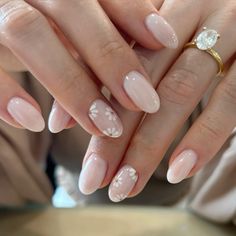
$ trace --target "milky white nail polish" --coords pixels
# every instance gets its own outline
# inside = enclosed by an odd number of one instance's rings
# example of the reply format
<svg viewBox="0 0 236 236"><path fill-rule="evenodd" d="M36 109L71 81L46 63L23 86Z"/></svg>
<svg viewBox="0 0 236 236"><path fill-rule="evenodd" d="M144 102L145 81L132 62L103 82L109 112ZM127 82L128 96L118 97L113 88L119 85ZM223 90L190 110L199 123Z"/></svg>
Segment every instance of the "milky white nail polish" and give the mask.
<svg viewBox="0 0 236 236"><path fill-rule="evenodd" d="M116 112L107 104L103 101L101 100L98 100L94 101L89 110L89 116L92 121L97 128L105 135L110 137L117 138L121 136L123 131L123 127L121 121L118 116Z"/></svg>
<svg viewBox="0 0 236 236"><path fill-rule="evenodd" d="M86 195L94 193L101 185L105 177L107 169L107 162L101 158L96 154L93 153L86 162L81 172L79 180L79 188L82 193Z"/></svg>
<svg viewBox="0 0 236 236"><path fill-rule="evenodd" d="M71 118L71 116L60 106L58 102L55 101L52 107L52 109L49 116L48 123L48 127L51 133L58 133L65 129L67 126Z"/></svg>
<svg viewBox="0 0 236 236"><path fill-rule="evenodd" d="M193 169L197 162L198 158L197 154L192 150L186 150L183 152L178 156L176 158L171 164L167 173L167 179L170 183L175 184L180 182L186 178L187 178L191 171Z"/></svg>
<svg viewBox="0 0 236 236"><path fill-rule="evenodd" d="M135 169L128 165L127 165L122 168L119 171L112 181L109 188L109 197L111 201L115 202L119 202L124 200L130 194L134 187L138 179L138 177L137 173Z"/></svg>
<svg viewBox="0 0 236 236"><path fill-rule="evenodd" d="M126 75L125 79L124 80L124 88L126 92L130 98L134 103L134 104L142 110L148 113L154 113L158 111L160 107L160 101L159 97L157 93L151 84L145 79L143 75L138 72L134 71Z"/></svg>
<svg viewBox="0 0 236 236"><path fill-rule="evenodd" d="M21 98L17 97L13 97L9 102L7 106L7 109L9 113L13 118L16 121L25 128L31 131L36 132L41 132L45 127L45 123L43 118L40 112L31 104L25 100Z"/></svg>
<svg viewBox="0 0 236 236"><path fill-rule="evenodd" d="M146 17L145 24L148 29L158 41L166 47L168 48L172 48L174 49L178 47L178 38L175 32L168 22L161 16L155 13L152 13Z"/></svg>

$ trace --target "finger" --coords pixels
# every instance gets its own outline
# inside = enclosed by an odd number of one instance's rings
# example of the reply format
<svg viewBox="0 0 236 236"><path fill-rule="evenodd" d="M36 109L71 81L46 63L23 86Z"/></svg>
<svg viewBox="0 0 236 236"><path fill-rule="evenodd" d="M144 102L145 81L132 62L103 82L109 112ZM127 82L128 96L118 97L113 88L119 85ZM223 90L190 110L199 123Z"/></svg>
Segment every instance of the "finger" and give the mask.
<svg viewBox="0 0 236 236"><path fill-rule="evenodd" d="M1 68L0 70L0 118L7 123L13 126L18 128L22 128L22 127L34 132L39 132L43 130L45 126L44 120L42 116L40 108L37 102L13 79L5 72Z"/></svg>
<svg viewBox="0 0 236 236"><path fill-rule="evenodd" d="M121 116L122 121L127 121L124 124L124 131L121 137L114 139L114 142L110 142L105 138L94 136L93 135L91 140L83 162L83 168L79 180L79 188L82 193L87 195L91 194L101 187L104 187L111 182L110 181L118 167L124 154L124 150L126 149L133 132L136 128L139 121L142 116L142 113L136 113L125 110L119 106L116 108Z"/></svg>
<svg viewBox="0 0 236 236"><path fill-rule="evenodd" d="M81 56L96 75L111 92L122 105L131 110L144 110L145 112L154 113L159 109L159 98L156 92L153 88L148 80L148 76L143 68L134 52L125 41L111 22L97 1L38 1L27 1L51 17L70 40L78 51ZM73 23L78 21L78 25ZM67 14L63 14L66 10Z"/></svg>
<svg viewBox="0 0 236 236"><path fill-rule="evenodd" d="M90 191L89 192L95 191L99 187L97 182L92 185L94 191L91 191L91 185L87 185L86 174L90 168L96 168L96 162L90 165L86 164L89 159L90 155L95 154L106 163L106 171L104 179L97 177L96 172L89 177L100 181L100 186L105 186L110 183L128 147L138 125L143 114L128 114L126 111L124 115L122 110L116 108L121 116L124 126L124 134L117 140L110 142L109 140L100 138L93 137L86 153L84 162L85 164L79 181L83 182L85 187L81 190L86 193L86 185ZM189 39L195 30L199 21L199 15L198 8L192 8L183 4L178 8L172 7L160 9L160 11L165 17L178 31L180 45L180 49ZM158 84L170 66L175 61L181 50L172 51L170 50L164 49L158 52L152 52L141 48L137 48L137 52L142 62L152 78L154 86ZM178 16L186 13L186 17L178 18ZM192 20L189 25L188 17L191 17ZM151 130L156 133L155 127ZM178 21L175 21L177 17ZM140 149L141 153L142 153L142 149ZM148 136L147 140L149 140Z"/></svg>
<svg viewBox="0 0 236 236"><path fill-rule="evenodd" d="M139 193L143 188L162 159L168 148L191 113L199 102L218 70L217 64L213 58L206 53L196 49L189 49L183 53L158 86L158 90L162 102L162 106L158 114L147 117L138 131L133 138L125 157L121 164L121 168L111 184L109 194L111 199L115 201L120 200L127 196L133 196ZM204 24L211 29L216 29L222 36L215 49L221 56L225 63L235 52L235 45L234 43L236 34L232 15L225 16L224 9L216 14L208 18ZM123 182L117 189L115 185L117 178L122 178ZM130 171L134 177L129 178ZM148 157L148 161L144 161L144 157ZM202 30L201 26L198 33ZM118 198L122 195L122 198Z"/></svg>
<svg viewBox="0 0 236 236"><path fill-rule="evenodd" d="M18 72L22 72L27 71L27 70L23 64L16 58L10 50L2 45L0 45L0 56L1 54L0 61L0 67L4 69L6 71Z"/></svg>
<svg viewBox="0 0 236 236"><path fill-rule="evenodd" d="M38 11L25 2L21 1L9 1L5 0L0 3L1 11L0 33L2 44L10 48L13 52L27 67L69 114L89 132L96 135L107 134L107 129L111 127L117 132L110 134L116 137L122 134L122 125L116 114L99 91L97 87L88 75L83 67L77 63L65 48L52 29L44 16ZM112 110L117 120L108 120L106 113L106 109ZM95 118L94 112L99 113ZM91 110L96 107L95 111Z"/></svg>
<svg viewBox="0 0 236 236"><path fill-rule="evenodd" d="M143 46L152 49L159 49L163 46L169 48L178 48L178 39L173 29L159 13L153 3L149 0L144 1L142 0L132 0L134 1L124 0L120 1L120 0L111 1L107 0L99 0L100 3L106 12L109 16L117 25L131 36L135 40ZM163 2L163 0L159 0L158 5L159 9Z"/></svg>
<svg viewBox="0 0 236 236"><path fill-rule="evenodd" d="M236 61L225 78L220 84L215 91L210 101L202 115L197 120L188 132L176 149L173 154L170 161L170 167L167 176L169 183L178 183L188 177L192 176L212 159L217 153L232 133L236 125L235 119L236 113L236 99L235 95L236 87L236 82L235 78L236 74Z"/></svg>

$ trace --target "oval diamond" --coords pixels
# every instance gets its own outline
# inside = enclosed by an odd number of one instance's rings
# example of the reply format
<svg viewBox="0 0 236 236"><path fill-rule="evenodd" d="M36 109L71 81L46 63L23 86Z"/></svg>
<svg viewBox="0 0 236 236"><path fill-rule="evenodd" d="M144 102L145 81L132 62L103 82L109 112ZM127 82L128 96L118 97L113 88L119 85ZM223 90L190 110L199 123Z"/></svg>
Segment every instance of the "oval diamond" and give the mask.
<svg viewBox="0 0 236 236"><path fill-rule="evenodd" d="M199 49L202 50L206 50L214 47L217 42L219 36L217 32L218 31L207 29L200 33L196 40L196 44Z"/></svg>

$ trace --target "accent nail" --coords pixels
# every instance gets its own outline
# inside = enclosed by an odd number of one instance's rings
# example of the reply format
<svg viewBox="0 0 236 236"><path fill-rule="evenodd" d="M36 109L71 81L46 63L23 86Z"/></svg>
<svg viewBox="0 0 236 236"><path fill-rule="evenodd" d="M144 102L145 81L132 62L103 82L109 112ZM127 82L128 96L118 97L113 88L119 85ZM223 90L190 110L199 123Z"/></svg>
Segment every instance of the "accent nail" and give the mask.
<svg viewBox="0 0 236 236"><path fill-rule="evenodd" d="M97 128L105 135L113 138L117 138L121 136L123 132L123 127L121 121L118 116L116 112L108 105L103 101L101 100L98 100L94 101L89 110L89 116L92 121Z"/></svg>
<svg viewBox="0 0 236 236"><path fill-rule="evenodd" d="M81 172L79 179L79 188L80 190L83 194L88 195L94 193L101 185L105 177L105 176L107 169L107 162L101 158L96 154L93 153L86 162Z"/></svg>
<svg viewBox="0 0 236 236"><path fill-rule="evenodd" d="M54 101L51 112L50 113L48 121L48 127L51 133L58 133L65 129L69 122L71 118L71 116L60 106L58 102Z"/></svg>
<svg viewBox="0 0 236 236"><path fill-rule="evenodd" d="M150 83L146 80L144 76L138 72L134 71L132 71L125 77L124 82L124 88L129 97L130 97L137 107L138 107L142 110L148 113L154 113L158 111L160 107L160 101L159 97L157 93Z"/></svg>
<svg viewBox="0 0 236 236"><path fill-rule="evenodd" d="M197 162L198 158L197 154L192 150L186 150L183 152L178 156L176 158L171 164L167 173L167 179L170 183L175 184L179 183L180 182L186 178L190 173L192 169L193 169Z"/></svg>
<svg viewBox="0 0 236 236"><path fill-rule="evenodd" d="M115 202L119 202L124 200L130 193L133 189L138 179L138 177L137 173L135 169L128 165L127 165L120 169L120 170L114 178L111 183L109 189L109 197L111 201Z"/></svg>
<svg viewBox="0 0 236 236"><path fill-rule="evenodd" d="M161 16L155 13L152 13L146 17L145 22L146 26L148 29L158 41L166 47L168 48L172 48L174 49L178 47L178 38L174 30L166 20Z"/></svg>
<svg viewBox="0 0 236 236"><path fill-rule="evenodd" d="M45 127L45 123L43 118L40 112L31 104L25 100L21 98L17 97L13 97L9 102L7 106L7 109L9 113L13 118L16 121L25 128L31 131L36 132L41 132Z"/></svg>

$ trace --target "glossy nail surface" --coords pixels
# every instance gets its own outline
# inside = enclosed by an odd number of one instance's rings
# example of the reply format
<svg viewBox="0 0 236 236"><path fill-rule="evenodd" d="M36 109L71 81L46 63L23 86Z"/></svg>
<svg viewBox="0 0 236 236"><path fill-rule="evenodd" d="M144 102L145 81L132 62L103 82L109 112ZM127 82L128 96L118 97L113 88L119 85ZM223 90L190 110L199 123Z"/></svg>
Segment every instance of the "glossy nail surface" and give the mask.
<svg viewBox="0 0 236 236"><path fill-rule="evenodd" d="M92 121L97 128L105 135L110 137L117 138L121 136L123 131L123 127L121 121L118 116L116 112L107 104L103 101L101 100L98 100L94 101L89 110L89 116Z"/></svg>
<svg viewBox="0 0 236 236"><path fill-rule="evenodd" d="M159 97L157 93L150 83L145 79L143 75L138 72L134 71L132 72L131 72L125 77L124 82L124 88L126 92L130 98L134 103L134 104L142 110L148 113L154 113L158 111L160 107L160 101Z"/></svg>
<svg viewBox="0 0 236 236"><path fill-rule="evenodd" d="M136 170L130 166L127 165L122 168L119 171L112 181L109 188L109 197L111 201L115 202L119 202L125 199L133 189L138 179L138 176Z"/></svg>
<svg viewBox="0 0 236 236"><path fill-rule="evenodd" d="M79 188L82 193L87 195L90 194L94 193L101 185L105 177L107 169L107 165L106 161L101 158L97 155L96 154L92 154L86 162L81 172L79 180Z"/></svg>
<svg viewBox="0 0 236 236"><path fill-rule="evenodd" d="M158 41L166 47L168 48L172 48L174 49L178 47L178 38L174 30L166 20L161 16L155 13L152 13L146 17L145 24L148 29Z"/></svg>
<svg viewBox="0 0 236 236"><path fill-rule="evenodd" d="M13 118L16 121L25 128L31 131L36 132L41 132L45 127L45 123L43 118L40 112L31 104L25 100L21 98L17 97L13 97L9 102L7 106L7 109L9 113Z"/></svg>
<svg viewBox="0 0 236 236"><path fill-rule="evenodd" d="M187 178L191 171L194 167L196 164L198 159L197 155L194 151L190 150L185 150L178 156L176 158L171 164L167 173L167 179L170 183L175 184L180 182L186 178Z"/></svg>
<svg viewBox="0 0 236 236"><path fill-rule="evenodd" d="M67 126L71 118L71 116L55 101L52 107L52 109L49 116L48 123L48 127L50 131L50 132L54 133L58 133L65 129Z"/></svg>

